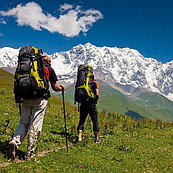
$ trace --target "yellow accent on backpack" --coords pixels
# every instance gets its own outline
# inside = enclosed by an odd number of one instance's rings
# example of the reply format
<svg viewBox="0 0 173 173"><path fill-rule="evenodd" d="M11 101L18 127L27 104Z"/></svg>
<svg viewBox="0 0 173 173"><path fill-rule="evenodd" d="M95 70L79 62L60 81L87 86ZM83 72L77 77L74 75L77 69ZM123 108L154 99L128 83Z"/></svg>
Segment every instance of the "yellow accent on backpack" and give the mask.
<svg viewBox="0 0 173 173"><path fill-rule="evenodd" d="M42 50L40 50L32 46L28 45L27 46L21 47L19 51L18 60L18 64L16 69L15 76L14 89L15 97L26 99L31 98L35 98L43 96L47 88L47 82L45 78L45 68L43 63L42 54Z"/></svg>
<svg viewBox="0 0 173 173"><path fill-rule="evenodd" d="M38 73L37 64L38 63L35 59L33 67L31 70L30 75L34 76L37 82L38 87L41 88L46 89L45 85L44 84L43 79L41 79Z"/></svg>
<svg viewBox="0 0 173 173"><path fill-rule="evenodd" d="M87 92L89 97L92 98L94 98L94 94L92 90L89 86L90 86L89 83L89 82L93 82L91 81L90 80L90 76L94 75L93 74L93 68L89 65L87 63L88 69L88 73L86 77L86 83L82 86L81 87L85 88Z"/></svg>

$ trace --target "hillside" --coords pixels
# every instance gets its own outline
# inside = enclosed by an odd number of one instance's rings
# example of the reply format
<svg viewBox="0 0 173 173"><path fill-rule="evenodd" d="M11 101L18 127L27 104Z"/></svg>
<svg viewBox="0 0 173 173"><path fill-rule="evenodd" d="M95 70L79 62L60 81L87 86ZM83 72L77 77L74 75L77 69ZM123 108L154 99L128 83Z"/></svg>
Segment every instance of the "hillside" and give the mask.
<svg viewBox="0 0 173 173"><path fill-rule="evenodd" d="M172 62L162 63L152 58L146 58L140 54L137 50L127 48L107 47L97 47L89 43L83 45L77 45L70 50L65 52L56 52L51 55L52 61L52 66L58 76L59 83L66 83L69 87L66 92L67 102L73 104L74 82L76 79L76 75L77 69L80 64L89 64L93 66L95 78L100 80L100 100L98 106L100 111L104 109L107 111L118 113L124 113L136 119L143 117L154 119L158 118L164 121L173 121L173 102L172 95L173 91L172 89L173 79ZM0 49L0 66L12 72L16 66L17 62L17 57L19 50L7 47L5 47Z"/></svg>
<svg viewBox="0 0 173 173"><path fill-rule="evenodd" d="M138 119L145 117L145 118L154 119L160 119L164 121L173 121L173 111L172 113L173 107L173 102L164 97L159 95L160 94L149 92L144 92L141 94L137 96L133 97L129 97L126 95L113 88L107 84L101 81L99 81L100 91L100 98L98 104L98 110L105 110L108 112L123 113L133 118ZM66 94L66 101L70 103L70 104L74 104L74 90L75 86L73 83L71 86L67 87ZM60 94L56 93L52 93L57 96Z"/></svg>
<svg viewBox="0 0 173 173"><path fill-rule="evenodd" d="M173 123L167 122L163 122L160 120L153 121L153 120L142 119L135 122L135 121L123 114L107 113L104 111L99 112L100 138L105 140L104 142L99 144L95 144L93 138L92 124L90 118L87 118L85 125L85 132L83 136L83 142L79 143L76 143L76 130L79 118L79 113L77 112L77 108L66 103L67 128L68 132L69 155L67 156L65 145L64 122L62 104L61 100L52 96L47 107L47 109L44 120L43 130L37 148L37 156L31 160L23 160L26 150L27 140L25 139L23 143L19 148L17 154L17 158L14 162L8 161L6 157L7 145L14 133L14 131L19 123L19 116L18 105L15 105L13 93L13 75L0 68L0 96L1 97L0 112L0 172L71 172L149 172L172 172L173 170L172 163L173 165L173 152L172 148L173 142Z"/></svg>

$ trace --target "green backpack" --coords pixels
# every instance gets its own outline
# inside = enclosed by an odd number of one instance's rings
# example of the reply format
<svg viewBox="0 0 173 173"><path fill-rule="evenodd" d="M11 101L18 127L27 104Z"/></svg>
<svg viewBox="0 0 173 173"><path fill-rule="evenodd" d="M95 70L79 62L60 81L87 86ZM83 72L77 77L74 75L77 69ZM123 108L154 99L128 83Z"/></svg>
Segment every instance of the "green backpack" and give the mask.
<svg viewBox="0 0 173 173"><path fill-rule="evenodd" d="M43 63L42 54L42 50L40 50L32 46L28 45L21 48L20 47L18 58L18 63L15 74L14 79L15 77L14 85L14 89L15 99L17 103L20 103L22 98L23 99L34 98L41 97L46 90L47 88L47 83L45 79L45 68Z"/></svg>
<svg viewBox="0 0 173 173"><path fill-rule="evenodd" d="M94 81L93 68L89 65L83 64L78 67L77 78L77 80L75 88L75 102L76 102L80 103L89 101L93 99L94 99L94 93L92 89L93 79Z"/></svg>

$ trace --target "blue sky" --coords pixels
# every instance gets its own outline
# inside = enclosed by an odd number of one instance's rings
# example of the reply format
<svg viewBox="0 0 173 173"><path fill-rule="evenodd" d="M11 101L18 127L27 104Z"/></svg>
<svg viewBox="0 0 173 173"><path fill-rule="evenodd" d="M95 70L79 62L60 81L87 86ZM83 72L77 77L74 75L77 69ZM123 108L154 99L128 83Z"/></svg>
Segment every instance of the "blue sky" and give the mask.
<svg viewBox="0 0 173 173"><path fill-rule="evenodd" d="M27 0L1 0L0 7L0 48L5 47L19 48L20 47L29 44L39 48L43 48L43 51L51 54L55 52L66 51L79 44L84 44L89 42L97 46L119 47L120 48L128 47L133 49L137 49L140 53L146 57L151 57L163 62L164 63L173 60L173 0L80 0L76 1L72 0L35 0L31 1Z"/></svg>

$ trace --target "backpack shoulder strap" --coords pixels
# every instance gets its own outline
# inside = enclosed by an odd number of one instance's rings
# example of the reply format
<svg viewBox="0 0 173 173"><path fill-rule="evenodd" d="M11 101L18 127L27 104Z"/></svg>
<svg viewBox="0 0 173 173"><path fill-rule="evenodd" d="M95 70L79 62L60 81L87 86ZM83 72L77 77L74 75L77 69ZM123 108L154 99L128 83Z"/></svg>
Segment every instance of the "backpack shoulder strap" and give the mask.
<svg viewBox="0 0 173 173"><path fill-rule="evenodd" d="M96 88L99 89L99 85L97 81L93 80L93 81L96 85Z"/></svg>
<svg viewBox="0 0 173 173"><path fill-rule="evenodd" d="M49 70L47 66L45 66L45 76L46 80L48 80L50 75Z"/></svg>

